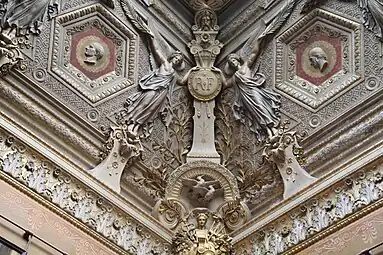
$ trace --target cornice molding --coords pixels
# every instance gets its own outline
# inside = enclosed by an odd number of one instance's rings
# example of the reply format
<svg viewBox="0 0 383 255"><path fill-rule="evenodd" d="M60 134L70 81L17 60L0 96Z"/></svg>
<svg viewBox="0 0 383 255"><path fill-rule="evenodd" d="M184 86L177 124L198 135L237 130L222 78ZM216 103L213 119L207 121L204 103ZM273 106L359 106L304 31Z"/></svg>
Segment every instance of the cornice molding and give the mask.
<svg viewBox="0 0 383 255"><path fill-rule="evenodd" d="M81 168L86 169L90 168L97 161L100 154L100 149L102 145L100 133L95 133L93 128L85 126L86 121L80 122L81 118L77 116L79 118L68 117L77 115L70 113L68 109L36 85L31 81L27 82L24 76L22 81L21 75L16 78L8 76L0 84L0 91L3 99L0 103L2 109L1 115L11 120L22 129L30 129L29 132L34 134L37 139L44 142L48 147L55 148L61 148L61 150L54 149L58 154L65 155L68 159L77 163ZM81 152L79 154L79 147Z"/></svg>
<svg viewBox="0 0 383 255"><path fill-rule="evenodd" d="M0 125L9 127L11 133L15 132L22 142L15 138L7 132L0 130L1 141L0 146L0 177L49 208L61 212L65 211L65 218L72 216L77 219L75 225L97 233L116 245L133 254L142 249L148 249L162 253L171 241L170 231L161 226L156 220L100 183L88 174L70 165L26 135L21 133L0 117ZM128 244L129 236L136 236ZM45 153L35 153L36 149ZM147 246L140 246L143 242L147 243Z"/></svg>
<svg viewBox="0 0 383 255"><path fill-rule="evenodd" d="M248 254L251 249L251 254L264 254L268 253L275 254L279 253L294 254L298 251L304 249L312 243L321 239L344 226L353 222L379 207L383 197L383 188L380 183L383 169L382 153L381 151L382 143L377 148L366 156L363 160L361 159L345 169L339 169L339 176L325 179L315 187L309 187L305 194L299 197L295 197L295 207L287 210L285 214L273 218L273 213L268 214L266 217L258 221L246 223L250 226L240 233L234 233L234 239L233 241L236 245L237 254ZM286 209L281 208L277 211L283 211Z"/></svg>

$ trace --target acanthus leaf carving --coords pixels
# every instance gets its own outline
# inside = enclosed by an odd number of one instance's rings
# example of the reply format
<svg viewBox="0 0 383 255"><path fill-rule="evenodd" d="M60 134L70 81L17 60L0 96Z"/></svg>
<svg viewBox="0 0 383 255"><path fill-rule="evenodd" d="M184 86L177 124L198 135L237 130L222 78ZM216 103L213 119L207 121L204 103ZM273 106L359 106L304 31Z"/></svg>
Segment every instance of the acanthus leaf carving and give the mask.
<svg viewBox="0 0 383 255"><path fill-rule="evenodd" d="M144 255L157 254L167 254L168 246L167 242L158 236L156 236L140 223L109 202L102 198L82 183L78 181L54 164L21 143L12 136L6 135L4 131L0 130L0 139L1 143L0 148L0 176L7 174L19 182L56 205L66 212L61 216L64 217L66 213L73 216L78 220L86 224L88 228L92 229L111 241L124 248L131 254L140 254ZM74 222L77 226L81 227L83 225Z"/></svg>

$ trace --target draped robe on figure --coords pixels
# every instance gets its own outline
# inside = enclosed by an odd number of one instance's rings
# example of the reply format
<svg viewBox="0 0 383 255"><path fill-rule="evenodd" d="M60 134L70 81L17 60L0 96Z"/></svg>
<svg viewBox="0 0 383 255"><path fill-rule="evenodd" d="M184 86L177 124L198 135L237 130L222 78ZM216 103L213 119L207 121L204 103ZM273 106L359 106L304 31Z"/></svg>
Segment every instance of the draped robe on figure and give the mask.
<svg viewBox="0 0 383 255"><path fill-rule="evenodd" d="M133 123L141 125L149 124L156 118L159 113L163 112L165 108L168 101L170 101L170 97L176 80L176 75L175 71L168 73L160 73L158 68L145 76L140 80L138 86L140 91L127 98L125 106L126 110L124 118L128 120L129 123Z"/></svg>
<svg viewBox="0 0 383 255"><path fill-rule="evenodd" d="M49 0L9 0L7 6L7 10L3 17L2 16L1 24L3 28L6 23L11 27L16 26L22 35L27 34L32 30L31 32L37 32L33 30L43 21L44 14L46 15L48 8L49 4L55 1Z"/></svg>
<svg viewBox="0 0 383 255"><path fill-rule="evenodd" d="M277 127L280 119L279 115L280 101L280 96L268 88L264 87L265 78L261 73L256 73L254 78L247 75L242 74L238 71L236 71L232 78L231 77L235 93L235 98L233 108L234 116L236 120L240 120L242 123L249 122L250 130L254 132L260 140L263 140L267 135L266 127L270 128Z"/></svg>

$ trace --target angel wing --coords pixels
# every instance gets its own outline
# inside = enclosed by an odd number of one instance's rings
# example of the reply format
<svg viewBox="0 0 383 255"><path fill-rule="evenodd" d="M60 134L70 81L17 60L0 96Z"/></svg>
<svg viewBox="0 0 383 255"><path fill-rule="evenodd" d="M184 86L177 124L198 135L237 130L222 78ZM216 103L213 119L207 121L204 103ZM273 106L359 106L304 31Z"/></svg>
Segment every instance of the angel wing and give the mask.
<svg viewBox="0 0 383 255"><path fill-rule="evenodd" d="M297 1L295 0L288 0L286 4L281 10L278 14L276 18L271 22L260 36L259 38L262 38L268 35L273 34L280 28L287 19L292 12L294 8Z"/></svg>
<svg viewBox="0 0 383 255"><path fill-rule="evenodd" d="M162 54L163 55L167 57L173 52L173 49L172 48L158 31L159 31L155 24L152 20L149 20L148 25L149 23L149 30L152 31L153 39L155 44L158 49ZM150 52L150 63L151 67L153 70L157 68L158 68L158 64L156 60L155 61L154 53L152 52Z"/></svg>
<svg viewBox="0 0 383 255"><path fill-rule="evenodd" d="M197 185L198 183L197 181L193 179L186 178L182 180L182 184L186 186L191 188L192 187Z"/></svg>
<svg viewBox="0 0 383 255"><path fill-rule="evenodd" d="M375 33L377 37L381 40L383 40L383 21L382 17L383 9L383 5L380 1L374 0L359 0L358 2L362 12L362 21L364 26Z"/></svg>
<svg viewBox="0 0 383 255"><path fill-rule="evenodd" d="M148 27L142 19L137 13L133 6L130 2L130 0L120 0L121 6L126 16L131 22L139 32L146 34L153 37L153 35L149 28ZM103 0L103 2L111 2L111 0Z"/></svg>
<svg viewBox="0 0 383 255"><path fill-rule="evenodd" d="M247 60L253 51L253 48L255 44L256 40L258 40L261 34L265 31L266 25L263 19L262 19L256 29L253 31L240 51L239 55L243 60Z"/></svg>

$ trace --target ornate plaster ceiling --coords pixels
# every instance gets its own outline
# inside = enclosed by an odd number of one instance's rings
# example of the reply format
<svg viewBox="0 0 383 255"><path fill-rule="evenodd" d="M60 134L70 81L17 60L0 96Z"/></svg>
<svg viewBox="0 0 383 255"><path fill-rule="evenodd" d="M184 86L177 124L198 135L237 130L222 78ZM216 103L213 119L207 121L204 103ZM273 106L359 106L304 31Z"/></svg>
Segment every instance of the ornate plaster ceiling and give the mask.
<svg viewBox="0 0 383 255"><path fill-rule="evenodd" d="M2 5L4 15L9 15L7 24L3 24L1 64L0 103L0 149L2 178L14 183L13 179L62 209L91 229L134 255L147 244L153 254L168 254L172 236L180 227L182 219L192 222L205 217L209 224L219 222L212 212L219 214L225 227L216 233L226 238L228 233L233 237L238 250L250 250L256 254L284 252L360 208L371 204L382 196L379 147L382 141L381 81L383 64L378 27L365 23L369 8L352 1L316 1L314 10L306 11L311 1L180 1L192 11L210 6L189 20L168 2L154 1L148 7L140 1L64 0L59 4L44 0L38 22L13 30L11 17L20 10ZM250 71L244 68L236 72L236 82L243 85L250 96L244 96L236 86L227 87L235 60L240 64L255 62ZM257 129L257 112L274 120ZM231 242L224 238L221 248ZM186 70L181 62L186 59ZM374 167L365 167L370 161ZM359 168L363 174L354 174ZM225 63L228 56L232 64ZM365 190L371 186L372 194Z"/></svg>

